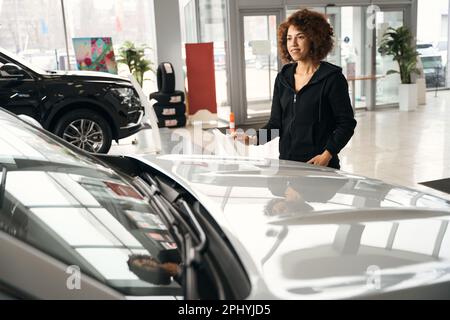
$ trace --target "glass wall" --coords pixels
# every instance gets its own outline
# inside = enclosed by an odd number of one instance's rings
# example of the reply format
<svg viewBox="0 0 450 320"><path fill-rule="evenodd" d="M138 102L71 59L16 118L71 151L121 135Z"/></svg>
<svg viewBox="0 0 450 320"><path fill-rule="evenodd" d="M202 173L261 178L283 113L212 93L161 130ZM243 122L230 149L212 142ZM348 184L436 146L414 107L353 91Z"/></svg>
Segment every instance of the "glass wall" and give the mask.
<svg viewBox="0 0 450 320"><path fill-rule="evenodd" d="M154 49L154 39L152 39L152 25L153 15L151 2L144 0L65 0L66 16L69 38L90 37L111 37L116 54L125 41L130 41L138 45L145 45L151 48L146 51L146 58L154 63L153 67L156 69L156 52ZM156 85L154 73L148 72L144 78L149 80L144 82L144 92L148 93L156 90ZM74 54L72 41L68 41L71 54ZM128 69L119 69L119 73L127 73ZM75 64L75 59L73 56L71 63Z"/></svg>
<svg viewBox="0 0 450 320"><path fill-rule="evenodd" d="M199 42L214 42L214 54L215 66L216 94L218 107L224 107L229 105L228 98L228 87L226 65L227 48L226 37L226 7L225 0L198 0L199 26Z"/></svg>
<svg viewBox="0 0 450 320"><path fill-rule="evenodd" d="M46 69L65 69L66 54L61 4L61 0L1 0L0 5L0 45L5 48L20 55L40 67ZM145 0L71 0L64 1L69 41L69 52L71 64L71 69L76 69L73 47L71 39L75 37L112 37L114 47L116 52L125 41L130 41L140 44L144 44L153 47L152 30L151 23L153 19L153 15L151 3ZM155 62L155 52L151 49L148 53L148 58Z"/></svg>
<svg viewBox="0 0 450 320"><path fill-rule="evenodd" d="M447 70L448 60L447 56L448 48L448 12L449 0L435 0L431 1L419 0L418 5L417 51L421 54L421 60L424 70L427 88L448 87L449 80L447 74Z"/></svg>
<svg viewBox="0 0 450 320"><path fill-rule="evenodd" d="M182 43L195 43L198 41L197 32L198 34L197 27L197 22L196 5L195 0L179 0L180 12L180 23L182 27L181 29L182 39Z"/></svg>
<svg viewBox="0 0 450 320"><path fill-rule="evenodd" d="M44 69L58 69L58 58L65 50L65 45L60 0L2 0L0 3L0 46L13 53L15 53L36 65Z"/></svg>
<svg viewBox="0 0 450 320"><path fill-rule="evenodd" d="M276 15L243 15L244 37L243 42L245 61L246 95L247 101L247 115L249 119L262 116L268 116L270 113L274 85L278 70L277 37L277 19Z"/></svg>
<svg viewBox="0 0 450 320"><path fill-rule="evenodd" d="M151 46L152 42L151 35L151 21L150 17L152 14L149 1L141 0L70 0L65 2L67 25L68 25L69 37L93 37L97 36L112 37L114 46L119 47L126 41L131 41L140 44L144 44Z"/></svg>
<svg viewBox="0 0 450 320"><path fill-rule="evenodd" d="M218 108L218 115L220 118L227 119L230 111L229 102L229 95L227 65L228 45L227 47L226 8L226 0L179 0L182 30L183 52L183 58L185 59L185 43L197 43L212 42L214 46L215 80L216 84L216 96Z"/></svg>
<svg viewBox="0 0 450 320"><path fill-rule="evenodd" d="M183 43L192 43L213 42L214 46L214 57L216 84L216 94L219 117L223 113L229 113L229 101L227 69L227 45L226 40L227 36L226 21L226 0L179 0L180 8L181 25L183 26L181 34ZM183 44L183 55L185 60L185 47ZM224 107L228 107L224 112L221 111Z"/></svg>

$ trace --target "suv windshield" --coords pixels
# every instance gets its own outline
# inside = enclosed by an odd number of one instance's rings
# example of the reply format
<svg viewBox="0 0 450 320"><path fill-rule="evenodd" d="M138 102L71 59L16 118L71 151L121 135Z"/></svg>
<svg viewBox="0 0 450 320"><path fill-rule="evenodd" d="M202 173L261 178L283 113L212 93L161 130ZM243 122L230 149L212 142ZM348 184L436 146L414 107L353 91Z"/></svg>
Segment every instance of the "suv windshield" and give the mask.
<svg viewBox="0 0 450 320"><path fill-rule="evenodd" d="M22 65L34 72L40 74L46 74L47 72L39 68L32 65L27 61L24 59L23 59L17 55L14 54L1 47L0 48L0 53L4 54L7 58L10 58L15 61L9 61L7 62L13 63L17 62Z"/></svg>
<svg viewBox="0 0 450 320"><path fill-rule="evenodd" d="M76 153L51 139L39 130L23 124L14 117L0 110L0 168L7 168L6 191L0 214L0 229L69 265L76 265L85 273L126 295L153 296L182 296L181 288L174 280L163 285L144 281L142 275L129 268L129 256L136 255L174 261L180 259L177 247L158 214L149 205L147 200L130 183L126 178L88 157Z"/></svg>

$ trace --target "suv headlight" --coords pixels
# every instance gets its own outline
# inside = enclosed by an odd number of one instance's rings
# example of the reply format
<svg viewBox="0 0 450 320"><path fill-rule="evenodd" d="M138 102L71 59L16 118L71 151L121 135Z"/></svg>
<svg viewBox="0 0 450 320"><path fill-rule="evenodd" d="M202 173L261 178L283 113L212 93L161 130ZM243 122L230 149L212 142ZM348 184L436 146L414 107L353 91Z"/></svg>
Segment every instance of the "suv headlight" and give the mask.
<svg viewBox="0 0 450 320"><path fill-rule="evenodd" d="M138 96L132 88L112 88L111 91L114 96L123 104L128 105L129 108L138 107L142 106L140 100Z"/></svg>

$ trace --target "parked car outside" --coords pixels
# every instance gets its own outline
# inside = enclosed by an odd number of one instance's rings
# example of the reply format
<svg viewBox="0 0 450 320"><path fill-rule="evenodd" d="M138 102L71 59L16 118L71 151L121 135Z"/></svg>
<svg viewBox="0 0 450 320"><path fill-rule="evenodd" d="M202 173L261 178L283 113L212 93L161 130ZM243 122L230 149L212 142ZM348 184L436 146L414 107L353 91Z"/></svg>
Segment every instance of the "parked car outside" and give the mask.
<svg viewBox="0 0 450 320"><path fill-rule="evenodd" d="M26 114L36 119L46 129L78 147L90 152L107 153L113 140L118 140L129 136L141 130L141 122L144 115L144 109L136 91L129 79L110 74L97 72L63 71L49 71L41 70L0 48L0 106L16 114Z"/></svg>
<svg viewBox="0 0 450 320"><path fill-rule="evenodd" d="M443 199L417 191L340 171L287 161L196 155L155 155L123 157L86 153L44 130L31 126L9 113L0 110L0 254L0 297L14 298L69 299L174 299L182 297L189 299L346 299L354 298L433 299L450 298L450 203Z"/></svg>
<svg viewBox="0 0 450 320"><path fill-rule="evenodd" d="M417 45L417 51L419 52L421 60L426 81L426 88L446 87L446 68L443 62L441 53L434 48L431 44L424 43Z"/></svg>
<svg viewBox="0 0 450 320"><path fill-rule="evenodd" d="M446 68L442 64L441 55L424 56L421 56L422 65L423 65L426 82L426 88L446 87Z"/></svg>

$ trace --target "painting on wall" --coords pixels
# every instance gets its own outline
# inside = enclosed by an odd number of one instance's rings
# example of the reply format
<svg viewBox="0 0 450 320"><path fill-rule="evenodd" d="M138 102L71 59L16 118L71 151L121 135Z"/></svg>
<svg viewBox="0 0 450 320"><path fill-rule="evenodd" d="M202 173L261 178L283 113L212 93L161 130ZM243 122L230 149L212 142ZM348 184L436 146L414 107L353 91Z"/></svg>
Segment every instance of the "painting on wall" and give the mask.
<svg viewBox="0 0 450 320"><path fill-rule="evenodd" d="M113 48L112 39L108 37L98 37L94 38L73 38L73 43L77 62L78 70L107 72L113 74L117 74L118 70Z"/></svg>

